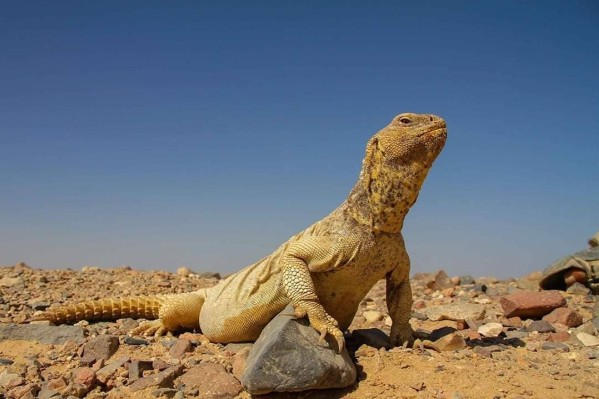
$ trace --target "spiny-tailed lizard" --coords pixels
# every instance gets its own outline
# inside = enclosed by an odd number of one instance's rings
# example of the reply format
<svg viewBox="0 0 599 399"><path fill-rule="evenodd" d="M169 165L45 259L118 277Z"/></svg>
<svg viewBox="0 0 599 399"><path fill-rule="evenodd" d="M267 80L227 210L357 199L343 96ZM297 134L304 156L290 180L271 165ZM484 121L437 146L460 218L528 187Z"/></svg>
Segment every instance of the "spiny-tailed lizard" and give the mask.
<svg viewBox="0 0 599 399"><path fill-rule="evenodd" d="M412 299L409 277L410 263L401 232L405 216L418 197L419 191L432 165L444 146L447 133L445 120L434 115L405 113L396 117L368 141L359 179L345 201L329 215L292 237L268 256L232 275L216 286L189 293L121 298L109 298L50 309L35 318L59 323L127 317L139 317L156 320L144 322L130 334L162 335L185 328L198 329L211 341L221 343L255 341L268 322L291 303L297 317L307 316L312 327L321 333L321 341L328 334L335 337L340 351L344 344L343 332L353 320L360 302L379 279L386 278L386 301L392 322L390 338L393 346L412 341L412 331L409 323Z"/></svg>

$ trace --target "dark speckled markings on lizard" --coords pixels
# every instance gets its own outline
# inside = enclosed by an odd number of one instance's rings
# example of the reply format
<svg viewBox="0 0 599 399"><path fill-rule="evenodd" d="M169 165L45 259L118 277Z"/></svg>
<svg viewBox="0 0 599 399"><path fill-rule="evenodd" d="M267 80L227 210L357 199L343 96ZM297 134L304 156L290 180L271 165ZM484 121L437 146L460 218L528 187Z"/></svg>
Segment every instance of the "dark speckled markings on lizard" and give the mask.
<svg viewBox="0 0 599 399"><path fill-rule="evenodd" d="M291 303L298 317L308 316L311 325L321 333L321 340L329 333L336 339L340 350L345 345L342 332L348 328L362 299L378 280L386 278L386 300L392 323L390 340L394 346L412 341L412 331L409 324L412 298L409 276L410 263L401 232L405 216L416 200L420 189L433 163L443 148L447 133L445 121L435 115L406 113L399 115L368 141L359 179L345 201L329 215L292 237L268 256L232 275L216 286L184 294L110 298L57 307L35 317L59 323L126 317L138 317L157 320L144 322L130 334L161 335L184 328L199 328L209 340L220 343L254 341L269 321Z"/></svg>

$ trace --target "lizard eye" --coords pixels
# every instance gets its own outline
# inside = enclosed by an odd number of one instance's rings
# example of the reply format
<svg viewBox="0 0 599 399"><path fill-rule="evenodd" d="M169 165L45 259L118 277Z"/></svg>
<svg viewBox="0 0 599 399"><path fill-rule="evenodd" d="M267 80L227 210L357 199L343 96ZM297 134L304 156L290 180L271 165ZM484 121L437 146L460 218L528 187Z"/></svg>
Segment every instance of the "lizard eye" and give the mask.
<svg viewBox="0 0 599 399"><path fill-rule="evenodd" d="M405 125L407 125L413 122L412 121L410 118L406 117L403 117L399 119L399 122Z"/></svg>

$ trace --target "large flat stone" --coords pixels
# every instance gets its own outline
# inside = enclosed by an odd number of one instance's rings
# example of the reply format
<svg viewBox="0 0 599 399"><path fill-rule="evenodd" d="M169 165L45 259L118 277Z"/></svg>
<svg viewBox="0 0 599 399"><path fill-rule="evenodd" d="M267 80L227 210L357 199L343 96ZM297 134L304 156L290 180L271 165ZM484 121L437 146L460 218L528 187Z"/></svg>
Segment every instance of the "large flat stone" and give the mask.
<svg viewBox="0 0 599 399"><path fill-rule="evenodd" d="M246 390L252 394L265 394L271 392L281 392L300 391L312 389L339 388L349 386L356 382L356 370L345 348L341 353L337 353L336 345L323 346L319 345L319 334L308 323L306 319L298 320L289 315L294 311L288 307L268 324L252 348L249 355L241 381Z"/></svg>
<svg viewBox="0 0 599 399"><path fill-rule="evenodd" d="M84 342L84 333L82 328L75 326L64 325L56 326L52 326L37 324L10 324L0 323L0 340L22 340L38 342L44 344L61 345L68 341L73 341L79 343Z"/></svg>

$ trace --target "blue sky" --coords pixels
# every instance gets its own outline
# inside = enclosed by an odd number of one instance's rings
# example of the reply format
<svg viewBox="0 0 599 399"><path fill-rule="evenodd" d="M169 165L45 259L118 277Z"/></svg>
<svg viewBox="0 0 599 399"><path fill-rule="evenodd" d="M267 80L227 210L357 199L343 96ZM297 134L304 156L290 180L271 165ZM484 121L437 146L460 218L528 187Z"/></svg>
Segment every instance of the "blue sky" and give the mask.
<svg viewBox="0 0 599 399"><path fill-rule="evenodd" d="M400 112L435 113L447 119L449 139L403 229L415 273L443 268L450 274L517 276L540 269L560 256L585 247L587 238L599 229L599 6L593 1L325 2L137 2L13 2L0 4L0 265L22 260L36 267L114 266L128 264L135 268L172 270L184 264L196 270L235 271L264 256L290 236L330 212L343 201L357 178L367 139Z"/></svg>

